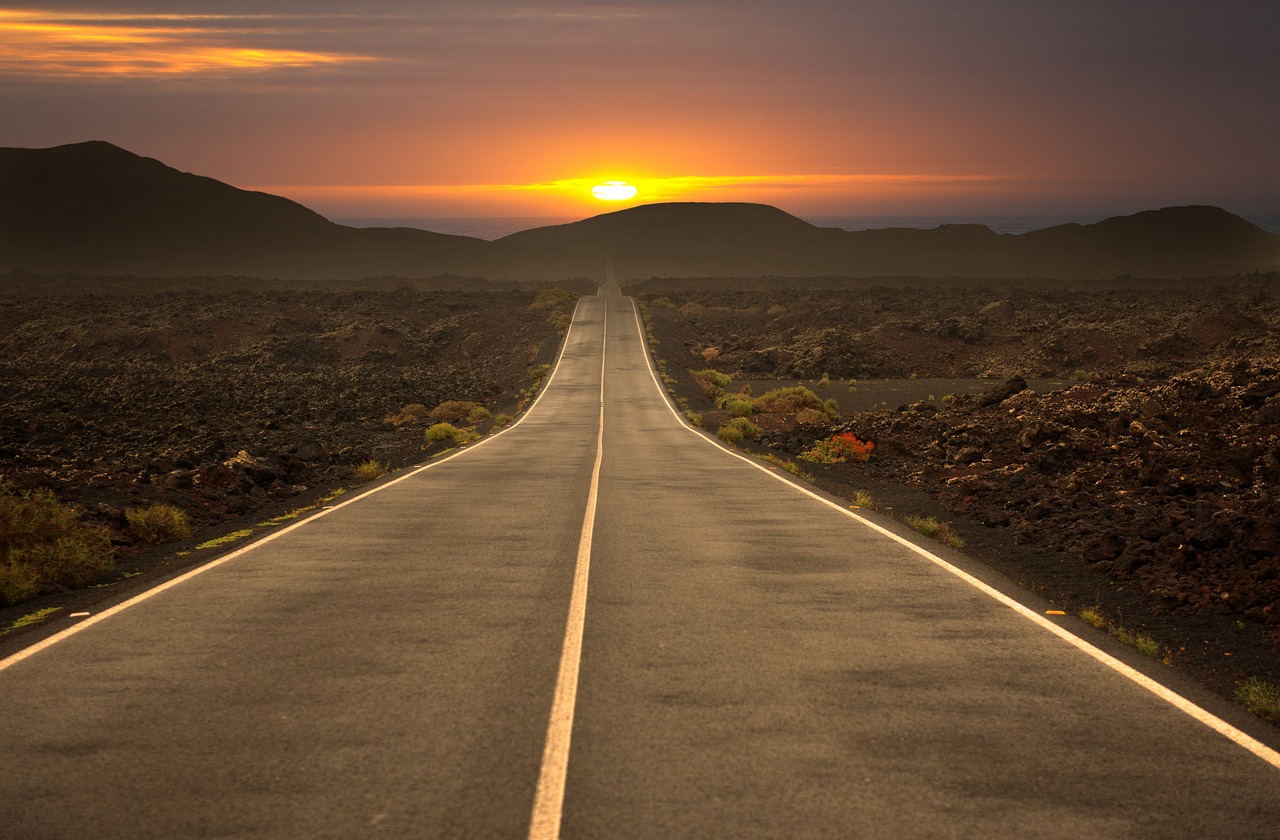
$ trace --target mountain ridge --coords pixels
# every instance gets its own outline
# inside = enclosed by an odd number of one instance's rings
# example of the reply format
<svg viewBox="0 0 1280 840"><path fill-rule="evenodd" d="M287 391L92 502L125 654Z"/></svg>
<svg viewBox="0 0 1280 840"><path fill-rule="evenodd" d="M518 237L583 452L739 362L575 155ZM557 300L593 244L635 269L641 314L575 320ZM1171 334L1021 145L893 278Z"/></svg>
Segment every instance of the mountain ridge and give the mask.
<svg viewBox="0 0 1280 840"><path fill-rule="evenodd" d="M457 275L515 279L600 277L610 256L622 279L656 276L1038 276L1068 279L1133 275L1184 277L1280 269L1280 238L1221 208L1199 205L1165 208L1106 219L1091 225L1066 224L1020 234L998 234L983 225L944 225L928 230L907 228L849 231L817 226L765 204L678 202L641 205L564 224L521 231L493 241L405 228L354 228L340 225L287 198L240 189L208 177L183 172L101 140L42 149L0 148L0 270L153 276L198 276L232 274L308 278Z"/></svg>

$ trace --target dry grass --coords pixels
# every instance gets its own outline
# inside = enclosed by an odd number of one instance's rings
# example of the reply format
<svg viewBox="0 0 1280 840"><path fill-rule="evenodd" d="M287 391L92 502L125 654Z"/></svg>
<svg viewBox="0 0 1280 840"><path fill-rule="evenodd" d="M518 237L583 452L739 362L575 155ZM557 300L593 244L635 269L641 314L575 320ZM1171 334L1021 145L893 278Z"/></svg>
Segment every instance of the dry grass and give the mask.
<svg viewBox="0 0 1280 840"><path fill-rule="evenodd" d="M131 531L144 543L155 544L183 539L191 536L192 531L186 512L167 504L156 504L147 507L127 509L125 514Z"/></svg>
<svg viewBox="0 0 1280 840"><path fill-rule="evenodd" d="M0 603L13 604L31 597L47 586L80 587L103 577L114 569L114 551L107 528L81 521L77 509L59 502L49 490L16 491L6 485L0 485Z"/></svg>

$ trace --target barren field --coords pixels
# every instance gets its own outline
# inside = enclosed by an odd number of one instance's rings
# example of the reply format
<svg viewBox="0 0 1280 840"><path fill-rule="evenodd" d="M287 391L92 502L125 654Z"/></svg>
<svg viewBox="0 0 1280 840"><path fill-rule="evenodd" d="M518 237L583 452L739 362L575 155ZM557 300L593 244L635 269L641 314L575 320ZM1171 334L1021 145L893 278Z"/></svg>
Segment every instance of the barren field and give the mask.
<svg viewBox="0 0 1280 840"><path fill-rule="evenodd" d="M708 367L734 377L729 393L747 379L806 385L821 397L849 404L849 392L884 409L846 413L833 422L796 423L786 416L754 415L761 432L738 445L791 460L834 433L850 432L875 446L869 461L828 464L794 461L821 485L851 499L858 489L870 494L873 507L897 516L930 516L950 526L969 552L1077 615L1082 611L1123 639L1143 637L1149 653L1229 694L1247 677L1280 680L1280 285L1275 274L1193 281L1115 281L1068 285L1038 281L648 281L627 289L640 298L674 391L711 431L727 420L690 372ZM927 380L960 380L967 390L884 403L893 390ZM1048 387L1026 388L1030 378L1057 380ZM985 388L972 386L978 377L998 380Z"/></svg>
<svg viewBox="0 0 1280 840"><path fill-rule="evenodd" d="M428 419L401 411L415 404L429 410L450 399L479 403L493 416L472 425L486 432L502 412L514 417L544 365L553 360L572 304L571 294L540 295L543 284L488 284L475 280L381 281L337 285L285 283L239 278L185 281L12 276L0 279L0 481L12 492L50 490L60 501L73 504L87 522L105 526L116 549L116 572L106 580L182 564L173 556L217 535L256 526L261 520L315 504L331 492L357 484L360 464L392 469L431 455L449 444L424 440ZM184 543L148 547L128 525L127 511L168 504L186 514L195 535ZM16 616L66 596L60 585L45 583L43 599L0 610L0 630Z"/></svg>

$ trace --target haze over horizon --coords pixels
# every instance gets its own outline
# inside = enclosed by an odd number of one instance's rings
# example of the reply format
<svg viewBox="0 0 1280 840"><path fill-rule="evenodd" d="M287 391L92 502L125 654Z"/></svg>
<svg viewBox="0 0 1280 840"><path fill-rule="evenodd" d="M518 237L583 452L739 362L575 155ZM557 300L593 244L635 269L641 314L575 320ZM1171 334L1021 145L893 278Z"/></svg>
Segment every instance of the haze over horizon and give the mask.
<svg viewBox="0 0 1280 840"><path fill-rule="evenodd" d="M401 0L371 0L355 12L335 0L183 1L53 0L40 6L0 5L0 146L47 147L97 138L231 184L290 197L327 216L584 216L656 201L746 201L772 204L796 215L1120 214L1177 204L1214 204L1244 215L1280 212L1280 161L1272 149L1280 128L1280 57L1272 47L1280 28L1280 6L1246 0L1220 2L1026 4L989 0L965 4L911 0L890 5L836 0L650 2L433 2L430 9ZM639 188L633 200L607 203L591 197L592 185L622 179Z"/></svg>

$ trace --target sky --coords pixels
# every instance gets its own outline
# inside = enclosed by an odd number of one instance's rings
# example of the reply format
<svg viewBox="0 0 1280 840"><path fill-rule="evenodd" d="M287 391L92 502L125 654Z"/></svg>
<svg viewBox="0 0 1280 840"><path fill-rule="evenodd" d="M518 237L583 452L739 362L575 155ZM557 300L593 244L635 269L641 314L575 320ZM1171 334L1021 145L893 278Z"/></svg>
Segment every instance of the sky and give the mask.
<svg viewBox="0 0 1280 840"><path fill-rule="evenodd" d="M1280 214L1280 1L1262 0L653 0L642 2L491 0L132 0L32 0L12 5L0 0L0 146L45 147L97 139L236 186L286 195L332 218L363 216L584 216L657 201L757 201L799 215L1120 214L1179 204L1214 204L1243 215ZM636 185L636 197L615 203L593 198L591 187L614 179Z"/></svg>

